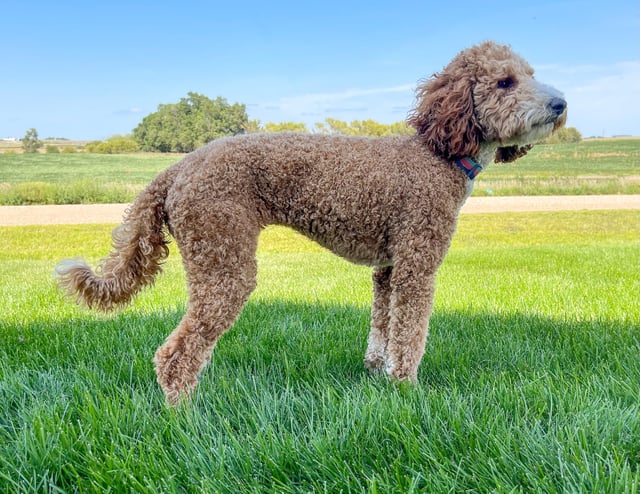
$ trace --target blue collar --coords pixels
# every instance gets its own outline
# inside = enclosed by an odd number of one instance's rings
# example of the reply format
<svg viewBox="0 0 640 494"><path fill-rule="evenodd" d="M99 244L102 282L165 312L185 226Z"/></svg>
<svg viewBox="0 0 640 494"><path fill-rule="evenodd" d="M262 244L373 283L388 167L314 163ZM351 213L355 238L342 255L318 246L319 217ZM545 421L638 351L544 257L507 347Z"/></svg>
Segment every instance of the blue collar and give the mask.
<svg viewBox="0 0 640 494"><path fill-rule="evenodd" d="M467 176L471 180L475 179L475 178L484 168L470 157L466 157L464 158L456 159L455 163Z"/></svg>

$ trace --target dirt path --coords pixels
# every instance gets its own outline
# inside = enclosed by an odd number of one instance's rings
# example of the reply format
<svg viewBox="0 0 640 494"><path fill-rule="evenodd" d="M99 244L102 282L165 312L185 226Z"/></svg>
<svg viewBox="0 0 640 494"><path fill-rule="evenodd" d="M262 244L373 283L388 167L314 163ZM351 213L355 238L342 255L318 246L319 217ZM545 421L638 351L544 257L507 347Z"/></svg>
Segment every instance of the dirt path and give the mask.
<svg viewBox="0 0 640 494"><path fill-rule="evenodd" d="M484 213L573 210L628 209L640 209L640 195L595 195L591 196L522 196L500 197L471 197L462 209L463 214ZM44 225L59 224L116 223L121 222L127 204L100 204L96 205L25 206L0 206L0 226Z"/></svg>

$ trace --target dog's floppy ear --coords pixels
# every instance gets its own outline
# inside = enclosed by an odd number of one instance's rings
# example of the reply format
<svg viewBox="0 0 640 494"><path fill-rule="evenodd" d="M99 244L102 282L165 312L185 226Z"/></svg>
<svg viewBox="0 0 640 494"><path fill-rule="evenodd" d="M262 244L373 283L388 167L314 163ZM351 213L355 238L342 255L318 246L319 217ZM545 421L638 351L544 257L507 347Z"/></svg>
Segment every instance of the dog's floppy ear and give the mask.
<svg viewBox="0 0 640 494"><path fill-rule="evenodd" d="M473 84L469 77L460 77L460 73L454 74L449 72L450 66L444 72L437 74L419 86L416 91L417 101L416 107L410 114L407 120L408 125L413 126L431 151L440 156L449 160L464 157L474 157L478 154L482 140L482 132L474 113Z"/></svg>
<svg viewBox="0 0 640 494"><path fill-rule="evenodd" d="M512 145L514 146L500 147L496 150L495 159L495 163L502 163L511 162L525 155L534 145L528 145L522 146Z"/></svg>

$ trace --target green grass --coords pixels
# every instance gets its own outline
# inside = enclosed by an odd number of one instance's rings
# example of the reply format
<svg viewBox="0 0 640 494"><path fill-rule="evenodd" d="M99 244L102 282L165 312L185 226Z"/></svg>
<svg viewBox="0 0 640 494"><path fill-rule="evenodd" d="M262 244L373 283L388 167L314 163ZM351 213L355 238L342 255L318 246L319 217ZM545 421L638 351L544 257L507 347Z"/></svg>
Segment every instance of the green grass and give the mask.
<svg viewBox="0 0 640 494"><path fill-rule="evenodd" d="M221 339L192 404L167 410L155 381L151 360L155 349L178 322L184 309L185 291L179 257L174 250L155 288L143 292L130 309L106 316L78 308L57 293L51 271L58 258L83 254L94 262L109 249L110 226L0 227L0 290L3 302L0 355L0 491L7 492L416 492L638 492L640 488L640 342L638 211L536 213L462 216L454 244L440 272L430 336L417 387L395 386L382 377L370 377L361 365L368 329L371 284L369 269L348 264L283 228L270 228L261 239L259 254L259 285L233 330Z"/></svg>
<svg viewBox="0 0 640 494"><path fill-rule="evenodd" d="M139 154L125 155L71 154L0 154L0 204L50 204L128 202L161 170L180 159L180 155ZM640 139L631 139L591 140L575 144L538 145L523 158L511 164L493 165L479 176L473 195L625 194L640 193Z"/></svg>

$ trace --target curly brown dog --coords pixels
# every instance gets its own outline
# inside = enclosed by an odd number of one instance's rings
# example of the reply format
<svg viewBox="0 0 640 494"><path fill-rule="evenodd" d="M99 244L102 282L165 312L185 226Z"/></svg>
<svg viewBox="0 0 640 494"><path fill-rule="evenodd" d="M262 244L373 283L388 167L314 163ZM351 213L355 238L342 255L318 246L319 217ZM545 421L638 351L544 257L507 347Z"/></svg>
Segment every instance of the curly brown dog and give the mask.
<svg viewBox="0 0 640 494"><path fill-rule="evenodd" d="M154 359L157 378L169 403L174 404L193 391L218 339L233 324L256 284L256 246L261 229L270 224L287 225L303 233L344 258L373 267L374 302L365 365L372 370L382 369L394 379L416 381L418 367L424 352L433 300L435 275L449 247L460 209L472 189L474 176L493 161L513 161L566 121L566 103L560 92L535 80L530 65L506 46L486 42L459 53L445 69L417 87L417 107L409 114L408 123L418 131L412 136L365 138L289 133L238 136L216 140L161 173L133 203L122 225L113 232L114 251L103 260L97 275L84 262L65 261L56 268L62 286L88 306L107 310L126 304L144 286L152 283L168 253L165 225L178 243L186 272L189 297L187 311L179 325L157 351Z"/></svg>

